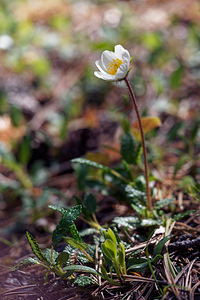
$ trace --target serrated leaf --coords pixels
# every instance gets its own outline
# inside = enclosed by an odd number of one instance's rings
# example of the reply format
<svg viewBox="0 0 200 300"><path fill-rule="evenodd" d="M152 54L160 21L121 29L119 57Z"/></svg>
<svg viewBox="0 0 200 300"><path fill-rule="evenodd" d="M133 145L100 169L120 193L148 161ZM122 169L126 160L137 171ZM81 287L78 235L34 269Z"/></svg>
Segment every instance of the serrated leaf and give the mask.
<svg viewBox="0 0 200 300"><path fill-rule="evenodd" d="M165 237L161 240L159 242L154 248L153 253L153 257L157 256L157 255L161 254L161 253L163 249L165 244L170 238L171 237L167 236Z"/></svg>
<svg viewBox="0 0 200 300"><path fill-rule="evenodd" d="M41 264L40 263L38 260L31 257L30 257L28 258L27 258L23 260L22 260L11 269L11 271L19 270L19 269L27 267L31 265L37 264Z"/></svg>
<svg viewBox="0 0 200 300"><path fill-rule="evenodd" d="M140 223L139 218L135 216L129 216L125 217L115 217L112 221L120 227L125 227L131 229L132 229L137 225Z"/></svg>
<svg viewBox="0 0 200 300"><path fill-rule="evenodd" d="M173 219L176 221L177 221L184 218L184 217L189 215L195 212L194 210L187 210L187 211L173 215Z"/></svg>
<svg viewBox="0 0 200 300"><path fill-rule="evenodd" d="M143 219L140 224L142 227L151 226L157 225L161 225L162 224L162 220L156 220L152 219L148 218L150 219Z"/></svg>
<svg viewBox="0 0 200 300"><path fill-rule="evenodd" d="M84 273L90 273L98 276L102 276L103 275L94 269L93 268L81 265L70 265L63 268L64 271L83 272Z"/></svg>
<svg viewBox="0 0 200 300"><path fill-rule="evenodd" d="M80 235L79 234L73 221L78 217L81 212L82 208L81 204L76 206L69 209L59 208L58 209L62 214L62 216L56 228L53 233L52 238L52 242L54 246L58 244L58 243L62 241L63 237L65 237L68 232L76 239L80 241L81 239ZM57 207L50 207L56 210L57 210Z"/></svg>
<svg viewBox="0 0 200 300"><path fill-rule="evenodd" d="M61 214L65 214L65 215L69 220L69 222L76 220L80 214L82 210L82 205L77 205L71 208L65 208L52 205L49 205L49 209L50 208L57 211L63 213Z"/></svg>
<svg viewBox="0 0 200 300"><path fill-rule="evenodd" d="M144 134L145 135L157 127L161 126L161 122L160 118L156 117L144 117L141 119L142 125L142 126ZM132 130L131 130L134 136L137 141L141 141L141 137L140 132L139 125L138 121L137 121L132 124Z"/></svg>
<svg viewBox="0 0 200 300"><path fill-rule="evenodd" d="M171 204L173 204L175 200L172 198L167 198L156 202L154 207L156 208L154 209L164 208L162 207L169 206Z"/></svg>
<svg viewBox="0 0 200 300"><path fill-rule="evenodd" d="M69 238L65 238L65 241L73 247L77 248L81 250L83 250L87 249L88 245L83 242L82 243L75 240L76 239Z"/></svg>
<svg viewBox="0 0 200 300"><path fill-rule="evenodd" d="M44 253L44 254L46 258L50 265L51 264L55 264L56 262L56 258L58 257L59 253L53 249L53 252L52 249L47 248Z"/></svg>
<svg viewBox="0 0 200 300"><path fill-rule="evenodd" d="M85 276L77 276L74 281L73 283L76 285L78 285L80 287L84 287L91 284L97 284L91 277Z"/></svg>
<svg viewBox="0 0 200 300"><path fill-rule="evenodd" d="M84 199L84 202L88 212L90 215L95 213L97 208L96 200L94 196L92 196L94 195L90 193L86 195Z"/></svg>
<svg viewBox="0 0 200 300"><path fill-rule="evenodd" d="M92 167L97 168L106 172L109 172L110 170L110 168L99 163L97 163L93 161L83 158L75 158L77 159L72 159L71 162L73 163L77 163L85 165Z"/></svg>
<svg viewBox="0 0 200 300"><path fill-rule="evenodd" d="M134 201L138 199L139 200L143 202L144 203L145 203L146 195L143 191L142 193L141 191L136 189L130 185L126 185L125 189L126 195L127 193L128 198Z"/></svg>
<svg viewBox="0 0 200 300"><path fill-rule="evenodd" d="M32 235L28 232L26 232L26 234L27 238L32 250L35 255L40 261L47 262L47 260L40 247L39 246L39 245Z"/></svg>
<svg viewBox="0 0 200 300"><path fill-rule="evenodd" d="M62 252L57 256L56 260L56 264L60 266L61 266L67 263L67 262L69 258L69 254L66 252Z"/></svg>
<svg viewBox="0 0 200 300"><path fill-rule="evenodd" d="M135 163L135 159L136 145L134 140L131 134L129 132L122 136L121 143L121 151L122 159L126 161L126 162L130 164L134 164Z"/></svg>
<svg viewBox="0 0 200 300"><path fill-rule="evenodd" d="M70 225L69 226L69 230L70 234L74 240L78 241L76 242L81 242L82 240L80 235L78 231L74 222Z"/></svg>

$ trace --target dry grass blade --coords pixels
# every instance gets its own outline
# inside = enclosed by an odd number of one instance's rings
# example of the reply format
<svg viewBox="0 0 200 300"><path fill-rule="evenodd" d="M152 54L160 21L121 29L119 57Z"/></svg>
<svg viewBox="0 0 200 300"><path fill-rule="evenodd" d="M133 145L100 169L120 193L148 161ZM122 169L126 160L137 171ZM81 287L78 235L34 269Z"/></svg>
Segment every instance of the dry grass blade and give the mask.
<svg viewBox="0 0 200 300"><path fill-rule="evenodd" d="M190 264L188 272L186 278L185 283L185 287L186 289L190 289L191 287L191 283L192 279L191 272L193 266L196 260L197 259L193 260Z"/></svg>
<svg viewBox="0 0 200 300"><path fill-rule="evenodd" d="M195 299L194 296L195 291L200 284L200 281L198 282L194 285L190 291L190 300L194 300Z"/></svg>

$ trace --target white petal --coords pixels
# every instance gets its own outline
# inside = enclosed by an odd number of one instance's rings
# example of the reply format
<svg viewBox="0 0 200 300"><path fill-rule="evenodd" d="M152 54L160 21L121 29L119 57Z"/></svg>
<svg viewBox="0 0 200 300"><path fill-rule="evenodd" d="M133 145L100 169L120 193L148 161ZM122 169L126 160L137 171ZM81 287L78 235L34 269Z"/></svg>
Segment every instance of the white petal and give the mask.
<svg viewBox="0 0 200 300"><path fill-rule="evenodd" d="M107 73L104 73L96 71L94 73L95 76L104 80L112 81L115 80L115 76L111 75Z"/></svg>
<svg viewBox="0 0 200 300"><path fill-rule="evenodd" d="M129 68L129 64L122 64L117 71L116 75L116 79L121 79L125 78L125 77L127 74Z"/></svg>
<svg viewBox="0 0 200 300"><path fill-rule="evenodd" d="M130 55L128 51L129 50L124 49L122 56L122 60L125 61L123 60L128 60L129 63L130 61Z"/></svg>
<svg viewBox="0 0 200 300"><path fill-rule="evenodd" d="M102 63L102 62L98 60L98 61L95 62L96 65L100 72L105 73L107 73L107 69L106 71L105 67Z"/></svg>
<svg viewBox="0 0 200 300"><path fill-rule="evenodd" d="M125 50L123 47L124 46L118 45L117 44L114 48L116 56L118 57L116 58L122 59L122 55Z"/></svg>
<svg viewBox="0 0 200 300"><path fill-rule="evenodd" d="M114 59L116 59L117 58L115 53L111 51L106 50L106 51L103 52L101 56L101 60L102 64L105 66L106 70L108 66L113 60Z"/></svg>

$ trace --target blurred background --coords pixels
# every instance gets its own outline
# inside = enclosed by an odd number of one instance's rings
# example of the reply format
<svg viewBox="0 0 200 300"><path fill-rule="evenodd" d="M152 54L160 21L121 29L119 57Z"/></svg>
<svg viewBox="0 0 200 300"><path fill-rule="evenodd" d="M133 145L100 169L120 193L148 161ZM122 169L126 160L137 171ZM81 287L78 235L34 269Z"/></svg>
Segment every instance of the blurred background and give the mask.
<svg viewBox="0 0 200 300"><path fill-rule="evenodd" d="M134 64L129 76L136 95L142 116L152 116L161 118L161 126L150 133L147 137L148 143L149 161L153 176L160 176L173 186L176 176L181 176L180 187L195 184L199 179L200 170L199 155L200 61L200 2L196 0L103 1L49 0L42 1L14 0L0 0L0 155L1 159L0 172L0 220L0 224L4 238L13 233L18 234L23 233L31 224L51 232L55 227L54 215L47 210L48 204L60 202L69 205L73 195L77 194L77 182L80 191L84 183L79 180L87 170L75 168L75 175L70 162L72 158L83 156L110 165L120 160L119 146L123 120L128 118L132 124L135 120L127 89L123 85L117 86L94 77L95 63L103 50L113 50L115 44L122 44L134 58Z"/></svg>

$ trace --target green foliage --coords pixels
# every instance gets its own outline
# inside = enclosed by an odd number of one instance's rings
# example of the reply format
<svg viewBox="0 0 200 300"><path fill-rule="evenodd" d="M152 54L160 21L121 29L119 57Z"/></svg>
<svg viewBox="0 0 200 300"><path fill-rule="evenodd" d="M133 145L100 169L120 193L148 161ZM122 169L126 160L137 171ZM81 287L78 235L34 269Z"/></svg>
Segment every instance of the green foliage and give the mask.
<svg viewBox="0 0 200 300"><path fill-rule="evenodd" d="M78 205L69 209L62 208L53 206L48 206L51 208L62 213L62 216L56 228L53 233L52 238L52 242L54 246L58 244L58 243L62 241L63 237L65 237L67 233L70 233L72 237L73 238L78 241L81 241L81 238L79 232L78 232L74 223L74 222L80 214L82 210L82 206L80 205Z"/></svg>
<svg viewBox="0 0 200 300"><path fill-rule="evenodd" d="M105 237L105 242L101 244L101 248L106 262L109 266L110 262L111 262L116 272L119 279L120 280L121 280L121 276L126 275L126 267L125 254L125 250L124 246L122 242L118 242L115 235L113 231L109 228L107 231L103 231L104 239ZM104 272L104 277L105 275L105 270Z"/></svg>
<svg viewBox="0 0 200 300"><path fill-rule="evenodd" d="M124 159L127 163L131 164L135 164L135 159L136 159L135 155L136 149L136 145L134 140L131 134L129 132L122 136L121 143L121 151L122 159Z"/></svg>
<svg viewBox="0 0 200 300"><path fill-rule="evenodd" d="M93 278L86 276L77 276L73 282L74 284L80 286L78 287L83 287L93 284L93 285L96 284L96 283Z"/></svg>
<svg viewBox="0 0 200 300"><path fill-rule="evenodd" d="M28 258L27 258L23 260L22 260L12 268L12 271L15 271L20 269L25 268L32 265L39 264L40 264L38 260L34 258L30 257Z"/></svg>
<svg viewBox="0 0 200 300"><path fill-rule="evenodd" d="M46 262L47 260L45 256L42 251L37 242L32 235L28 232L26 232L26 235L29 243L33 252L38 259L43 262Z"/></svg>

